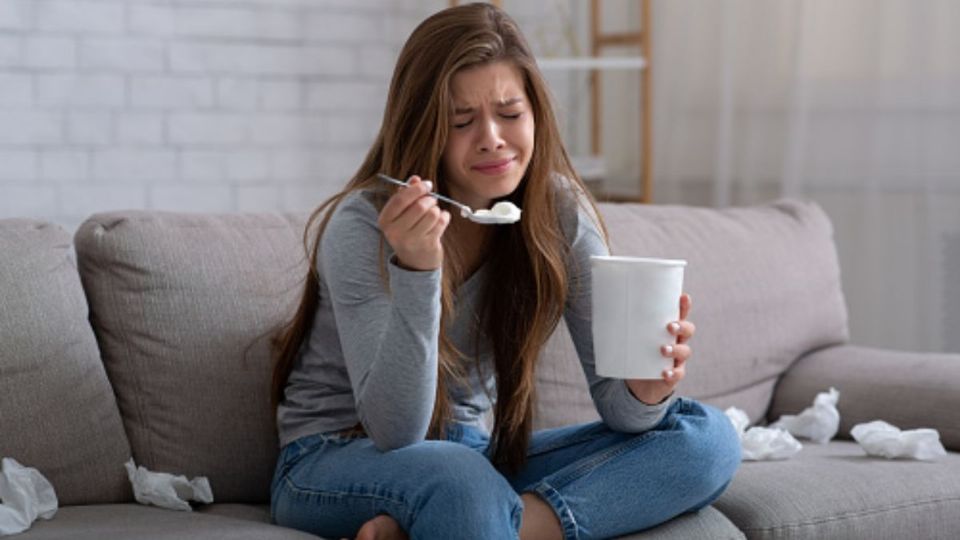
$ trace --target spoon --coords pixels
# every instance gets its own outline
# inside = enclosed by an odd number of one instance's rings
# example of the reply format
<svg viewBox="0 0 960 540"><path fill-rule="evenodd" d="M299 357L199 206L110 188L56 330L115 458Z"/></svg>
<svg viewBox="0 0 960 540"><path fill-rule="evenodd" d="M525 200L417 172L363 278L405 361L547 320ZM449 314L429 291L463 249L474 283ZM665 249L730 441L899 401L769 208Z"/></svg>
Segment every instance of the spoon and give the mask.
<svg viewBox="0 0 960 540"><path fill-rule="evenodd" d="M521 210L512 203L508 201L501 201L495 204L492 209L479 209L475 211L468 206L443 195L433 192L428 192L429 195L459 208L462 216L472 221L483 224L508 224L517 222L520 218ZM383 174L379 173L376 175L383 181L403 187L408 187L407 183Z"/></svg>

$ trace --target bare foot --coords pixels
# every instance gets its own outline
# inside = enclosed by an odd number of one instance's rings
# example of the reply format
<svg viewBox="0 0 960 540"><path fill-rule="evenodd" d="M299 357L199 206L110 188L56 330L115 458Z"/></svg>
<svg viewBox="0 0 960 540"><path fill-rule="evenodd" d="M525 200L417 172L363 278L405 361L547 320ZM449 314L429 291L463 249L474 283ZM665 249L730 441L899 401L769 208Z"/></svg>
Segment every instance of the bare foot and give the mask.
<svg viewBox="0 0 960 540"><path fill-rule="evenodd" d="M395 519L388 515L378 515L364 524L359 531L355 540L407 540L408 536L403 530Z"/></svg>

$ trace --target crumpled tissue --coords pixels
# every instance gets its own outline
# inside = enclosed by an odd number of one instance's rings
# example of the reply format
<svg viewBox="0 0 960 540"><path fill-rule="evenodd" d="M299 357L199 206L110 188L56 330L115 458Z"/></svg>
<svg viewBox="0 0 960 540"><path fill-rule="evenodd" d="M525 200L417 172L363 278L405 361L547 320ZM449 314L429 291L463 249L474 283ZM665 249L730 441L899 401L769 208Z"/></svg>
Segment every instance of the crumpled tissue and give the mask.
<svg viewBox="0 0 960 540"><path fill-rule="evenodd" d="M798 415L783 415L769 427L774 428L781 428L786 430L796 437L807 438L819 444L827 444L837 433L839 428L840 416L836 405L840 394L835 388L831 387L828 392L817 393L812 406L805 409Z"/></svg>
<svg viewBox="0 0 960 540"><path fill-rule="evenodd" d="M731 406L725 410L725 414L733 424L738 434L742 437L745 431L749 426L750 422L749 417L746 412L738 408Z"/></svg>
<svg viewBox="0 0 960 540"><path fill-rule="evenodd" d="M0 536L20 533L28 529L37 518L49 520L57 513L58 501L53 486L37 469L25 467L12 458L3 458L0 481Z"/></svg>
<svg viewBox="0 0 960 540"><path fill-rule="evenodd" d="M946 450L940 441L939 433L936 429L924 428L904 431L882 420L877 420L872 422L857 424L851 430L851 434L868 455L878 456L888 458L911 458L921 460L934 460L947 454Z"/></svg>
<svg viewBox="0 0 960 540"><path fill-rule="evenodd" d="M186 477L182 475L175 476L169 473L157 472L152 472L141 466L136 466L132 458L124 464L133 488L135 498L139 503L147 505L151 504L164 508L183 511L192 511L189 500L205 503L213 503L212 489L207 478L200 476L188 481Z"/></svg>
<svg viewBox="0 0 960 540"><path fill-rule="evenodd" d="M725 412L740 436L742 460L756 461L763 460L779 460L791 457L802 449L802 445L788 432L781 428L754 427L747 429L749 425L749 418L745 412L735 407L729 407Z"/></svg>

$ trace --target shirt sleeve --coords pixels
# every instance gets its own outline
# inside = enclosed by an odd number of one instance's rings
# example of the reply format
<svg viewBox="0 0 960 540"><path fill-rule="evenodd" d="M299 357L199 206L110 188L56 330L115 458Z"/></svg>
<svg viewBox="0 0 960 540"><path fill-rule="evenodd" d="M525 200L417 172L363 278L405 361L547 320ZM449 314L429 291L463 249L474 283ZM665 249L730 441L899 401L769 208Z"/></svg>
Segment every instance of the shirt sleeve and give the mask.
<svg viewBox="0 0 960 540"><path fill-rule="evenodd" d="M566 188L567 200L560 204L562 221L568 238L572 237L568 272L569 288L564 317L587 379L592 399L602 420L614 431L638 433L651 429L661 420L674 399L674 393L658 404L649 405L635 398L627 386L625 380L598 376L595 367L592 327L591 267L590 255L609 255L609 250L597 225L596 219L584 194L572 195L579 192L579 187Z"/></svg>
<svg viewBox="0 0 960 540"><path fill-rule="evenodd" d="M410 271L393 264L389 246L384 242L382 246L376 208L360 194L352 194L343 200L330 219L321 242L318 264L326 284L328 298L320 301L331 301L338 334L360 421L377 448L385 452L421 441L426 437L434 405L438 370L438 341L440 322L440 271ZM388 258L386 284L381 273L381 253Z"/></svg>

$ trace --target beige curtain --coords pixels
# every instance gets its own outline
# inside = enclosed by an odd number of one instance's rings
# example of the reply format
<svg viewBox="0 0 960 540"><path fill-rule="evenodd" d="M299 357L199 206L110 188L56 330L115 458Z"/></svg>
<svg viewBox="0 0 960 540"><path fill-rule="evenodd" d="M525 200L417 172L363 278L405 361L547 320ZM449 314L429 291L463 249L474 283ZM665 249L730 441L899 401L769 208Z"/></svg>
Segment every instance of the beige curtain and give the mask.
<svg viewBox="0 0 960 540"><path fill-rule="evenodd" d="M858 344L927 351L960 351L960 31L960 2L949 0L721 0L659 0L654 3L655 202L719 206L751 204L783 196L810 198L820 203L833 219L851 320L852 339Z"/></svg>

